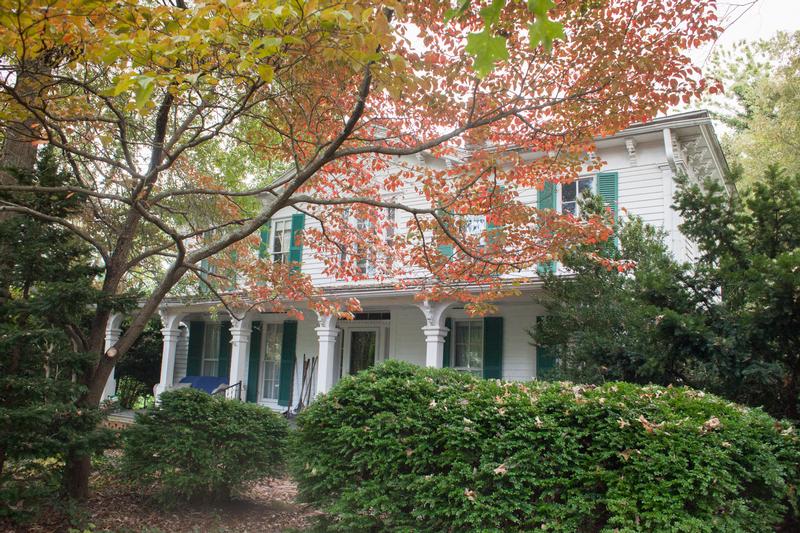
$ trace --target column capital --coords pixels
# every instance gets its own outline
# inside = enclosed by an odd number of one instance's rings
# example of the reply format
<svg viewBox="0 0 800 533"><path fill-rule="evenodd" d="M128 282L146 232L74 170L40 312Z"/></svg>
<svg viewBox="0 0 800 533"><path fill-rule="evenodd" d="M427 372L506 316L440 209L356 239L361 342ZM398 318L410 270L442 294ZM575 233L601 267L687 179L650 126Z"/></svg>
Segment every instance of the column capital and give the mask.
<svg viewBox="0 0 800 533"><path fill-rule="evenodd" d="M335 327L316 327L315 330L318 336L318 340L324 342L334 342L338 336L340 330Z"/></svg>
<svg viewBox="0 0 800 533"><path fill-rule="evenodd" d="M424 326L421 328L425 336L427 342L445 343L445 338L449 332L449 328L442 326Z"/></svg>
<svg viewBox="0 0 800 533"><path fill-rule="evenodd" d="M175 341L180 337L181 331L178 327L174 328L175 329L169 328L163 328L160 330L165 341Z"/></svg>

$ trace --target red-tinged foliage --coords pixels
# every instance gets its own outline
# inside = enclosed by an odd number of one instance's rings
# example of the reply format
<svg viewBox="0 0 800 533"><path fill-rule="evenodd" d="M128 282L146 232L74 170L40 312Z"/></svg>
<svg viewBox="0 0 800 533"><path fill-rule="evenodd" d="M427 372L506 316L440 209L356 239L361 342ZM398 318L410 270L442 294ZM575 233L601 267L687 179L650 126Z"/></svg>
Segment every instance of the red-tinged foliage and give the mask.
<svg viewBox="0 0 800 533"><path fill-rule="evenodd" d="M467 37L486 28L480 11L488 2L471 2L457 18L446 17L451 1L414 2L357 0L292 2L206 0L170 5L82 0L35 0L24 5L4 0L3 11L15 15L0 19L0 46L5 74L0 83L0 126L13 129L23 119L32 141L55 144L83 184L91 206L75 229L96 248L106 267L105 291L116 292L149 260L168 267L118 347L123 353L169 291L189 272L206 277L217 293L230 293L233 272L243 290L226 296L230 308L252 305L290 311L303 302L319 312L351 312L358 302L327 300L305 275L257 257L259 228L280 210L291 206L306 214L303 246L323 262L325 276L416 289L420 298L461 300L475 313L516 289L509 276L520 282L531 276L536 264L558 258L565 249L609 238L608 216L582 220L534 208L529 192L603 168L593 141L655 116L718 85L707 83L689 59L689 50L717 38L716 3L691 0L560 0L547 16L564 27L564 36L549 48L528 41L531 14L522 2L505 2L490 30L507 37L508 56L487 74L476 75L475 56L466 51ZM233 179L220 167L221 152L241 149L249 164ZM292 171L269 180L257 172L265 161L286 164ZM466 227L471 215L485 216L488 231L475 235ZM42 90L23 94L22 80ZM204 273L206 260L217 266L214 273ZM29 212L16 204L2 209Z"/></svg>

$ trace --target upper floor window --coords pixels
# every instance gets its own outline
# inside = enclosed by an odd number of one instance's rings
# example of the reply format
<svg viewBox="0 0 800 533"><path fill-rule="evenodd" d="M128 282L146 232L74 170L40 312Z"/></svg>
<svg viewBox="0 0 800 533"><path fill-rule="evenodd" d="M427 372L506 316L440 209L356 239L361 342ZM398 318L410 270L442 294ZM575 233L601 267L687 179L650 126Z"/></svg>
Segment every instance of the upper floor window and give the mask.
<svg viewBox="0 0 800 533"><path fill-rule="evenodd" d="M285 263L289 262L289 258L292 234L291 227L291 218L273 219L272 226L272 236L270 253L273 261L280 263Z"/></svg>
<svg viewBox="0 0 800 533"><path fill-rule="evenodd" d="M385 237L386 244L391 246L393 243L395 234L396 216L396 209L392 207L385 209L386 221L387 223Z"/></svg>
<svg viewBox="0 0 800 533"><path fill-rule="evenodd" d="M587 177L578 179L571 183L565 183L561 185L561 210L563 214L571 214L574 216L579 216L578 198L586 191L593 192L594 184L594 177Z"/></svg>
<svg viewBox="0 0 800 533"><path fill-rule="evenodd" d="M467 236L476 237L480 237L483 245L484 236L485 238L486 223L486 219L485 215L467 215L466 220L465 231Z"/></svg>
<svg viewBox="0 0 800 533"><path fill-rule="evenodd" d="M453 352L453 368L457 370L465 371L481 376L483 367L483 322L479 320L454 321Z"/></svg>
<svg viewBox="0 0 800 533"><path fill-rule="evenodd" d="M368 247L366 247L358 243L355 247L355 253L357 257L356 266L359 272L364 275L371 276L374 274L374 263L371 259L372 254ZM360 232L366 232L373 226L368 220L360 219L355 220L356 229Z"/></svg>

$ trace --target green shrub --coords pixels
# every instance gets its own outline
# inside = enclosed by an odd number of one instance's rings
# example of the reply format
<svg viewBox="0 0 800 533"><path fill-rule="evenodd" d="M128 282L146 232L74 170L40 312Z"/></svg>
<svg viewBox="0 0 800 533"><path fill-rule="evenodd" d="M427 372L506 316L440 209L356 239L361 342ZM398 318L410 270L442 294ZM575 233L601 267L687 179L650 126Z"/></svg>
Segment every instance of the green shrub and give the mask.
<svg viewBox="0 0 800 533"><path fill-rule="evenodd" d="M303 498L329 513L329 529L345 531L396 530L413 531L513 531L539 529L555 531L766 531L782 522L797 498L792 485L798 478L798 439L792 427L779 424L760 410L745 408L690 389L613 383L598 387L576 386L566 383L517 383L482 380L450 370L431 370L393 361L345 379L299 416L291 463Z"/></svg>
<svg viewBox="0 0 800 533"><path fill-rule="evenodd" d="M148 490L152 489L163 502L198 498L207 499L227 499L253 481L280 472L288 427L287 422L277 414L266 408L207 394L199 390L186 388L161 394L161 405L150 413L138 415L135 423L124 432L124 451L121 463L121 471L125 476Z"/></svg>

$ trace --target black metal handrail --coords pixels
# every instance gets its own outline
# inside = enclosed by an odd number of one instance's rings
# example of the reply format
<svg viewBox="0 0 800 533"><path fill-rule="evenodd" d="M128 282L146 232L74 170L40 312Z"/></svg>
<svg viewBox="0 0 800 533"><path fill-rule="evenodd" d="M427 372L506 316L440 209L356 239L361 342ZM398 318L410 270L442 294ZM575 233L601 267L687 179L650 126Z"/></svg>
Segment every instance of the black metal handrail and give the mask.
<svg viewBox="0 0 800 533"><path fill-rule="evenodd" d="M212 394L216 395L223 394L226 399L233 399L241 401L242 399L242 380L236 383L223 388L218 389Z"/></svg>

